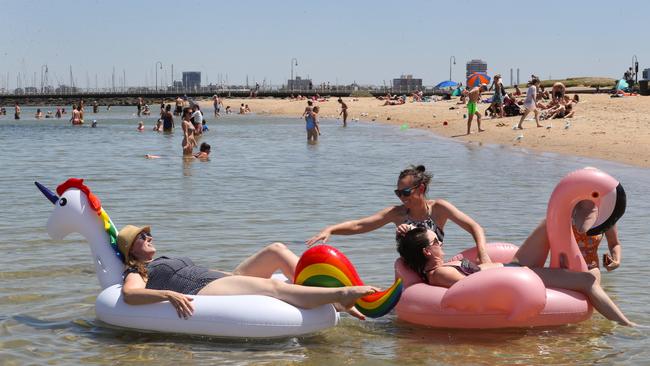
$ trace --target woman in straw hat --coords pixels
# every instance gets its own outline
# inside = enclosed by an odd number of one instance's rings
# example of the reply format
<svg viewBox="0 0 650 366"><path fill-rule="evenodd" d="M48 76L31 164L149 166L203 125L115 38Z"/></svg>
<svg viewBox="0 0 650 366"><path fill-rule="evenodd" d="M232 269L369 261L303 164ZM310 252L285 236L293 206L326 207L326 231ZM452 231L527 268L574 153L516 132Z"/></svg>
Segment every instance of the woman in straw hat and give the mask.
<svg viewBox="0 0 650 366"><path fill-rule="evenodd" d="M187 319L194 312L191 295L212 295L217 296L240 295L264 295L274 297L301 308L311 308L330 303L339 304L353 315L361 317L353 308L354 303L358 298L377 292L376 288L369 286L355 286L336 288L309 287L291 284L269 278L276 270L281 270L287 278L292 278L299 258L282 243L272 243L238 265L232 273L211 270L196 265L188 258L170 258L162 256L154 259L156 251L149 226L139 227L127 224L118 234L118 247L127 266L122 290L125 303L132 305L147 304L164 301L169 301L175 308L179 316Z"/></svg>

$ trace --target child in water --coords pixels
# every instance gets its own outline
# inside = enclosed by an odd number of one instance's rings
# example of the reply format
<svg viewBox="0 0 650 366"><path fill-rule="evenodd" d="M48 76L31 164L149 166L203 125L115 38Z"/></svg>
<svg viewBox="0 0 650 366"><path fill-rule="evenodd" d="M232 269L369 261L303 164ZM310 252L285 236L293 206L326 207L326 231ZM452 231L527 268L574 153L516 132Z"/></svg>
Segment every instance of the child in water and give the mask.
<svg viewBox="0 0 650 366"><path fill-rule="evenodd" d="M137 132L138 131L140 132L144 131L144 125L143 121L142 121L138 122Z"/></svg>
<svg viewBox="0 0 650 366"><path fill-rule="evenodd" d="M198 153L194 154L194 157L198 159L204 160L208 158L210 153L211 147L208 143L204 142L200 144L200 150Z"/></svg>

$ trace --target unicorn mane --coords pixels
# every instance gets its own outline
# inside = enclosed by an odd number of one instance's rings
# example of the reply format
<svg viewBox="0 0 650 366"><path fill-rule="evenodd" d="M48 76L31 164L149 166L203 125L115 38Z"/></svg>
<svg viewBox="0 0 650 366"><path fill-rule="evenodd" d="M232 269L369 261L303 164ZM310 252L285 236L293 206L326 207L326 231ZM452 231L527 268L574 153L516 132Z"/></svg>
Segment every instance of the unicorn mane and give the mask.
<svg viewBox="0 0 650 366"><path fill-rule="evenodd" d="M110 239L110 244L118 258L124 263L124 257L118 249L117 240L118 231L108 215L101 205L101 201L96 195L91 192L90 188L83 183L84 180L80 178L70 178L58 186L56 190L58 195L61 196L67 190L73 188L77 189L85 194L87 198L91 208L95 211L102 221L104 229L107 233Z"/></svg>

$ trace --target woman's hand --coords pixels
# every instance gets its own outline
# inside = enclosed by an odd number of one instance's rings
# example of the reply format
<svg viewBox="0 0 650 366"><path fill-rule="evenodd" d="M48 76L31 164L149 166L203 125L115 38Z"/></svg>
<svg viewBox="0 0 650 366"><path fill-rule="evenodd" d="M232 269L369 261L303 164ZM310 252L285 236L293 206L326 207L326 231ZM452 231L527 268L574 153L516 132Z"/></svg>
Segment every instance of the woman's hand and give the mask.
<svg viewBox="0 0 650 366"><path fill-rule="evenodd" d="M306 241L306 245L309 247L319 243L326 244L329 239L330 235L331 237L331 232L327 229L325 229L318 234L314 236Z"/></svg>
<svg viewBox="0 0 650 366"><path fill-rule="evenodd" d="M193 298L183 294L177 292L171 291L167 291L166 296L167 299L175 308L180 319L181 318L187 319L193 314L194 308L192 303Z"/></svg>
<svg viewBox="0 0 650 366"><path fill-rule="evenodd" d="M397 226L396 232L396 236L400 237L406 235L406 233L407 233L414 228L413 225L407 224L401 224Z"/></svg>
<svg viewBox="0 0 650 366"><path fill-rule="evenodd" d="M607 259L604 264L604 267L608 270L606 271L610 271L614 270L620 266L620 261L618 260L614 260L614 259L610 254L606 254L605 257Z"/></svg>

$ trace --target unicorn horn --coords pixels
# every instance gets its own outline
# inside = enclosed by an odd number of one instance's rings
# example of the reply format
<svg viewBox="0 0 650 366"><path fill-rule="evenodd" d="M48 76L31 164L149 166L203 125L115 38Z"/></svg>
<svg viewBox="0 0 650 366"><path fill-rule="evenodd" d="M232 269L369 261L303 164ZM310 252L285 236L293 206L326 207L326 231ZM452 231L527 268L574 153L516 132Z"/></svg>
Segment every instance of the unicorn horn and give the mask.
<svg viewBox="0 0 650 366"><path fill-rule="evenodd" d="M41 184L40 183L35 181L36 182L34 182L37 187L43 194L52 204L56 204L58 202L59 198L59 197L46 187Z"/></svg>

